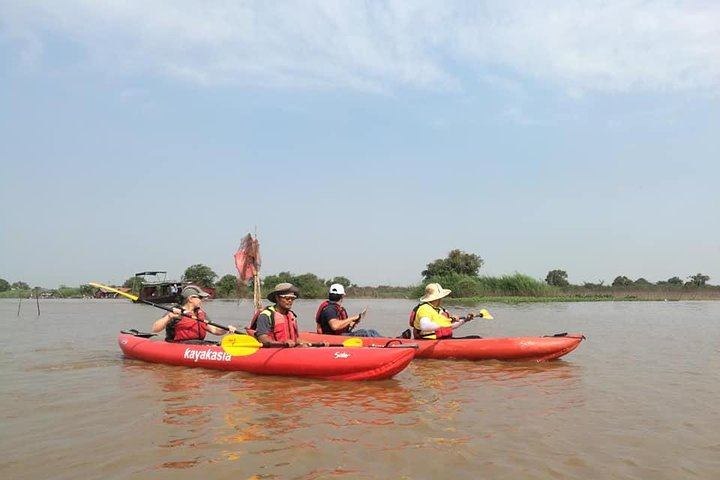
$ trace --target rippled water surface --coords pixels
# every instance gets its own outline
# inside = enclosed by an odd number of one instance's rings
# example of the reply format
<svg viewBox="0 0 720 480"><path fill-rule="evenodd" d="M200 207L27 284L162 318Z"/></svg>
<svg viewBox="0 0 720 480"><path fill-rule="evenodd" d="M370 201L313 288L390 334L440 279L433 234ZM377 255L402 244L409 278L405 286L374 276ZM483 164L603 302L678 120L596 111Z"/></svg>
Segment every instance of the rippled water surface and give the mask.
<svg viewBox="0 0 720 480"><path fill-rule="evenodd" d="M462 333L496 337L582 332L589 338L562 361L543 364L417 360L392 380L373 382L324 382L148 364L123 358L116 343L117 333L126 327L147 330L162 311L120 300L41 300L39 317L34 301L0 300L0 313L4 326L0 342L0 419L0 477L11 479L183 479L313 479L336 478L357 479L505 478L510 479L715 479L720 473L720 317L720 302L579 303L511 306L485 305L496 318L464 325ZM404 330L412 302L399 300L345 301L351 315L367 304L370 310L364 326L394 336ZM250 314L250 303L208 302L208 313L216 323L245 325ZM314 329L313 315L318 302L301 300L296 306L302 329Z"/></svg>

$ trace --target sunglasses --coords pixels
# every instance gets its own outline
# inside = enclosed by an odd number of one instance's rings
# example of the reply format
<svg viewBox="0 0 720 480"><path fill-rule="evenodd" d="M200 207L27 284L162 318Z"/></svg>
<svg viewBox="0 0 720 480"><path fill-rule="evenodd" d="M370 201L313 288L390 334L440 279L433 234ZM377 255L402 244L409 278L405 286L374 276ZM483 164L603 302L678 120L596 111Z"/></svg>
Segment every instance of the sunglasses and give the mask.
<svg viewBox="0 0 720 480"><path fill-rule="evenodd" d="M289 294L285 295L278 295L279 299L280 298L288 300L287 299L293 300L296 299L296 296L292 294Z"/></svg>

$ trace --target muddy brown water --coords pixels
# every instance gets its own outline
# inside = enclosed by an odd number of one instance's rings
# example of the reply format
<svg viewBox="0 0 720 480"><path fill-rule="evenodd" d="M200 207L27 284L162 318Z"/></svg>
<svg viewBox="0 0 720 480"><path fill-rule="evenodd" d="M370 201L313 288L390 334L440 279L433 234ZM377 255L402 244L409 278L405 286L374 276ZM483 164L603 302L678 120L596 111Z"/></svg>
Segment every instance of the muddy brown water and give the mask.
<svg viewBox="0 0 720 480"><path fill-rule="evenodd" d="M522 479L715 479L720 473L720 302L570 303L486 306L496 318L491 321L476 321L463 327L462 333L488 336L519 336L582 331L588 339L563 360L544 364L417 360L392 380L373 382L324 382L148 364L123 358L115 340L120 329L147 329L162 311L121 300L44 300L39 318L34 302L14 300L0 300L3 329L0 342L0 419L0 477L8 479L400 479L466 478ZM405 330L410 300L346 300L351 315L368 304L365 326L393 336ZM206 310L216 323L245 325L252 309L249 302L209 302ZM303 329L312 329L316 301L300 300L295 307Z"/></svg>

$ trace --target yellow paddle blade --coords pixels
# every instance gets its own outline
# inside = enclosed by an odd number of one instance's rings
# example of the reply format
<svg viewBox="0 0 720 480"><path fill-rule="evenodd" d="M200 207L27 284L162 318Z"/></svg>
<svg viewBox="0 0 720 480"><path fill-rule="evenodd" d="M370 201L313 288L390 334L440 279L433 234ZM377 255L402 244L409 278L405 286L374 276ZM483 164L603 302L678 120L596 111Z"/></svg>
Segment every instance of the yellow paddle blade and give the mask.
<svg viewBox="0 0 720 480"><path fill-rule="evenodd" d="M221 343L223 350L232 356L245 356L254 354L260 348L282 347L282 344L274 345L264 345L252 336L243 334L230 334L223 337ZM363 342L361 338L357 337L353 337L345 340L340 344L330 344L327 346L336 347L344 347L348 348L363 347ZM325 343L310 343L309 347L324 347Z"/></svg>
<svg viewBox="0 0 720 480"><path fill-rule="evenodd" d="M232 356L244 356L251 355L257 352L258 349L263 347L263 344L253 337L248 335L236 334L230 334L223 336L221 344L223 350Z"/></svg>
<svg viewBox="0 0 720 480"><path fill-rule="evenodd" d="M243 334L228 334L223 337L221 343L223 347L249 347L260 348L264 345L254 337L249 335Z"/></svg>
<svg viewBox="0 0 720 480"><path fill-rule="evenodd" d="M479 316L483 318L488 320L492 320L493 318L493 316L485 309L481 309L479 313Z"/></svg>
<svg viewBox="0 0 720 480"><path fill-rule="evenodd" d="M352 337L342 342L342 346L347 347L361 347L363 346L363 342L361 338L357 337Z"/></svg>
<svg viewBox="0 0 720 480"><path fill-rule="evenodd" d="M89 282L88 285L108 291L116 293L120 295L128 298L134 301L137 301L139 297L106 285L101 284L92 282Z"/></svg>

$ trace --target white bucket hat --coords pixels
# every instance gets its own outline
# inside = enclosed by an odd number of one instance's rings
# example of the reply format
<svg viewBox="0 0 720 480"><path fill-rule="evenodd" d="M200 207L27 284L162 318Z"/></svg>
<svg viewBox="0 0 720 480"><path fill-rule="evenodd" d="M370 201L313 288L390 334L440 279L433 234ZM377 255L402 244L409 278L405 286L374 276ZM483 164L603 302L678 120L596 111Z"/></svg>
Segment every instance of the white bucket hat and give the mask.
<svg viewBox="0 0 720 480"><path fill-rule="evenodd" d="M445 289L438 283L430 283L425 288L425 292L424 296L420 298L420 302L431 302L436 300L441 299L447 296L451 293L451 289Z"/></svg>

